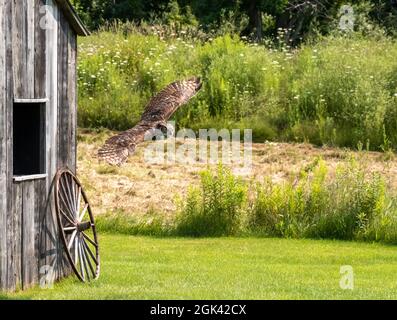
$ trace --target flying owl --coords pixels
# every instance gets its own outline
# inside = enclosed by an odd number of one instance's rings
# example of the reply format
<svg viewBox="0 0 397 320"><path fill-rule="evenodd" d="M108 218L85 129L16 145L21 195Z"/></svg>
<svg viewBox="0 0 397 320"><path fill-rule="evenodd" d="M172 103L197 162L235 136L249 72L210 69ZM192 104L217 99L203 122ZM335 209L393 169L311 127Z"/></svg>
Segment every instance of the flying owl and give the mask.
<svg viewBox="0 0 397 320"><path fill-rule="evenodd" d="M193 77L185 80L173 82L162 90L149 101L139 122L132 128L108 139L103 146L99 149L98 154L99 159L103 160L112 165L119 166L125 162L130 154L134 152L136 145L144 141L145 135L149 130L158 129L163 131L167 126L167 122L180 106L186 103L201 89L202 85L201 79L197 77Z"/></svg>

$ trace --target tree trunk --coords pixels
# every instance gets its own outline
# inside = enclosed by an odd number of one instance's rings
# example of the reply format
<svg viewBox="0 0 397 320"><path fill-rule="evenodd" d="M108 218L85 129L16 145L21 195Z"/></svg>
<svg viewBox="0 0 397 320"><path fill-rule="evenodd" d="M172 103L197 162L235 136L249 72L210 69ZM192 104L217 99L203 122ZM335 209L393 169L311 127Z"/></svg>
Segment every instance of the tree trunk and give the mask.
<svg viewBox="0 0 397 320"><path fill-rule="evenodd" d="M262 14L260 10L258 5L257 0L250 0L249 3L248 10L249 22L249 26L250 32L255 31L255 37L257 41L261 41L262 37Z"/></svg>

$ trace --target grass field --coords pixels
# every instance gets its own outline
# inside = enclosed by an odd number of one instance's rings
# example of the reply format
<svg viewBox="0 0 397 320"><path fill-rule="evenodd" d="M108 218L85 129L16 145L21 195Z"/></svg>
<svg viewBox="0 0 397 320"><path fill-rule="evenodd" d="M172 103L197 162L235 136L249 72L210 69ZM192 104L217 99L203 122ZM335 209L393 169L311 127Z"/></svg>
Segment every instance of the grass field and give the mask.
<svg viewBox="0 0 397 320"><path fill-rule="evenodd" d="M63 280L52 289L37 288L13 294L0 294L0 299L397 299L397 259L395 246L369 243L321 240L301 240L247 237L217 238L212 239L140 237L129 235L118 235L101 232L100 237L102 266L101 278L94 283L82 284L74 277ZM95 132L79 130L78 174L87 191L97 217L109 212L117 214L125 213L134 217L146 216L152 210L171 216L175 214L174 196L186 194L189 186L199 184L199 172L206 168L205 164L190 166L181 164L167 165L153 165L143 162L142 146L129 159L125 166L116 169L97 162L96 151L105 139L112 134L108 131ZM383 153L363 151L355 152L337 148L316 148L309 144L264 143L253 145L253 170L251 178L260 181L267 177L276 183L291 180L302 168L309 167L321 156L332 171L339 164L347 162L352 153L362 163L366 164L369 172L378 172L386 177L389 188L394 191L397 186L397 160L395 156L386 157ZM354 272L354 290L341 290L339 283L341 278L340 269L342 265L352 265Z"/></svg>
<svg viewBox="0 0 397 320"><path fill-rule="evenodd" d="M110 131L97 131L80 129L78 135L78 175L87 193L96 214L120 212L139 217L144 215L151 211L173 216L176 210L175 200L176 196L185 196L190 185L199 185L200 181L199 173L207 168L207 164L199 163L192 165L181 163L150 164L144 160L144 150L148 143L139 146L134 154L130 156L126 164L121 167L112 167L99 162L96 156L98 150L105 140L115 133ZM397 157L391 154L363 151L359 152L341 148L323 147L319 148L307 143L254 143L252 153L252 173L245 179L253 179L262 183L266 177L277 183L294 180L301 170L310 168L321 157L332 172L338 164L346 164L353 155L360 163L365 164L369 172L382 174L387 180L389 188L397 191ZM217 167L213 164L212 169Z"/></svg>
<svg viewBox="0 0 397 320"><path fill-rule="evenodd" d="M397 298L396 258L396 248L392 246L351 242L312 240L300 240L257 238L223 238L211 239L161 238L139 237L102 234L100 239L102 251L102 271L100 279L90 284L81 284L73 277L56 284L53 289L34 289L10 295L0 295L4 299L393 299ZM354 290L342 290L339 285L340 277L340 269L341 265L352 265L354 272Z"/></svg>

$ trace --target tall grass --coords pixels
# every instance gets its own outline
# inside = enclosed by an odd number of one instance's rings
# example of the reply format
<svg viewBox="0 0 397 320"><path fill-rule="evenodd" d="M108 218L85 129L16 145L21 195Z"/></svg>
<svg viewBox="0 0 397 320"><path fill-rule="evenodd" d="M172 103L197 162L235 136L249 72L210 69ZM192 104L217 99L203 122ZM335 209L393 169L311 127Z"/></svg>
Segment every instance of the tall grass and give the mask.
<svg viewBox="0 0 397 320"><path fill-rule="evenodd" d="M256 141L270 139L308 141L318 144L329 144L352 147L356 147L358 143L369 144L371 149L381 149L386 137L393 149L397 146L397 43L387 38L363 38L359 36L340 37L328 37L314 44L307 44L296 50L278 49L247 43L236 36L224 36L202 41L180 35L173 37L163 37L160 32L145 35L116 28L113 32L102 31L86 39L80 39L79 80L79 125L83 127L102 127L121 130L131 127L137 122L145 104L150 97L171 81L191 75L201 76L205 83L201 93L187 106L178 111L175 117L179 126L196 129L210 125L229 128L252 127Z"/></svg>
<svg viewBox="0 0 397 320"><path fill-rule="evenodd" d="M124 234L133 235L156 236L162 236L173 235L173 226L167 221L166 217L156 212L150 211L143 217L138 218L134 216L130 215L123 211L117 209L117 211L104 214L96 217L96 227L99 232Z"/></svg>
<svg viewBox="0 0 397 320"><path fill-rule="evenodd" d="M270 182L260 185L257 189L251 212L250 227L257 232L275 236L343 239L351 240L356 239L391 241L397 241L397 208L394 197L386 191L386 184L384 178L377 174L367 175L365 170L353 158L348 165L339 165L334 177L330 177L324 164L321 160L310 174L303 172L299 180L294 183L287 183L280 185L275 185Z"/></svg>
<svg viewBox="0 0 397 320"><path fill-rule="evenodd" d="M397 242L397 198L388 192L384 178L378 174L367 174L364 166L361 165L352 157L348 164L340 164L332 176L322 159L309 170L304 171L293 181L277 184L268 179L262 183L243 182L232 175L228 169L221 167L214 173L205 170L202 177L202 188L191 191L185 200L176 221L176 229L182 235L205 236L228 235L251 233L256 235L299 238L325 238L351 240L363 240L393 242Z"/></svg>
<svg viewBox="0 0 397 320"><path fill-rule="evenodd" d="M104 231L138 235L207 237L248 235L294 238L335 239L347 240L376 241L391 243L397 243L397 196L388 188L384 177L379 174L369 173L363 164L351 158L347 164L339 164L335 172L331 172L322 160L315 161L312 165L307 167L293 180L281 183L276 183L269 179L262 182L247 181L233 175L227 167L219 166L216 171L210 170L202 171L200 185L191 188L186 196L177 200L178 208L175 215L167 218L160 213L151 212L140 219L121 212L100 216L97 225L100 231Z"/></svg>
<svg viewBox="0 0 397 320"><path fill-rule="evenodd" d="M397 107L395 93L396 87L391 79L394 75L396 60L391 57L396 54L396 45L389 40L385 39L377 40L340 38L336 39L330 38L312 47L305 46L301 49L296 61L295 67L290 70L293 87L290 93L294 97L288 100L290 114L295 124L292 128L292 132L297 132L302 122L309 121L315 124L314 136L322 143L335 144L341 146L356 146L360 141L365 143L368 139L374 148L379 147L383 141L384 126L386 125L386 135L393 139L393 145L397 143L395 131L389 124L394 111Z"/></svg>

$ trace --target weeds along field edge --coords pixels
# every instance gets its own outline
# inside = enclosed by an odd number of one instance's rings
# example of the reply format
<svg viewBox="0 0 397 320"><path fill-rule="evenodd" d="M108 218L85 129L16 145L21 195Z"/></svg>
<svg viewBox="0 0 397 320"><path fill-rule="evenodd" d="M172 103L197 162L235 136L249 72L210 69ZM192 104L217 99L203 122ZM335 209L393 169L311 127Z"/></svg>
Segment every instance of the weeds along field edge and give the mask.
<svg viewBox="0 0 397 320"><path fill-rule="evenodd" d="M324 161L320 160L310 168L306 168L294 180L276 183L266 178L262 183L243 180L235 175L227 168L221 165L215 170L204 170L201 174L200 185L191 186L186 196L177 199L177 213L171 217L156 211L151 211L140 217L129 215L121 210L99 216L98 227L100 231L136 235L210 237L225 236L252 236L351 240L374 241L397 243L397 198L395 193L388 189L385 178L376 173L368 173L365 167L352 157L348 163L338 165L335 175L330 175Z"/></svg>

